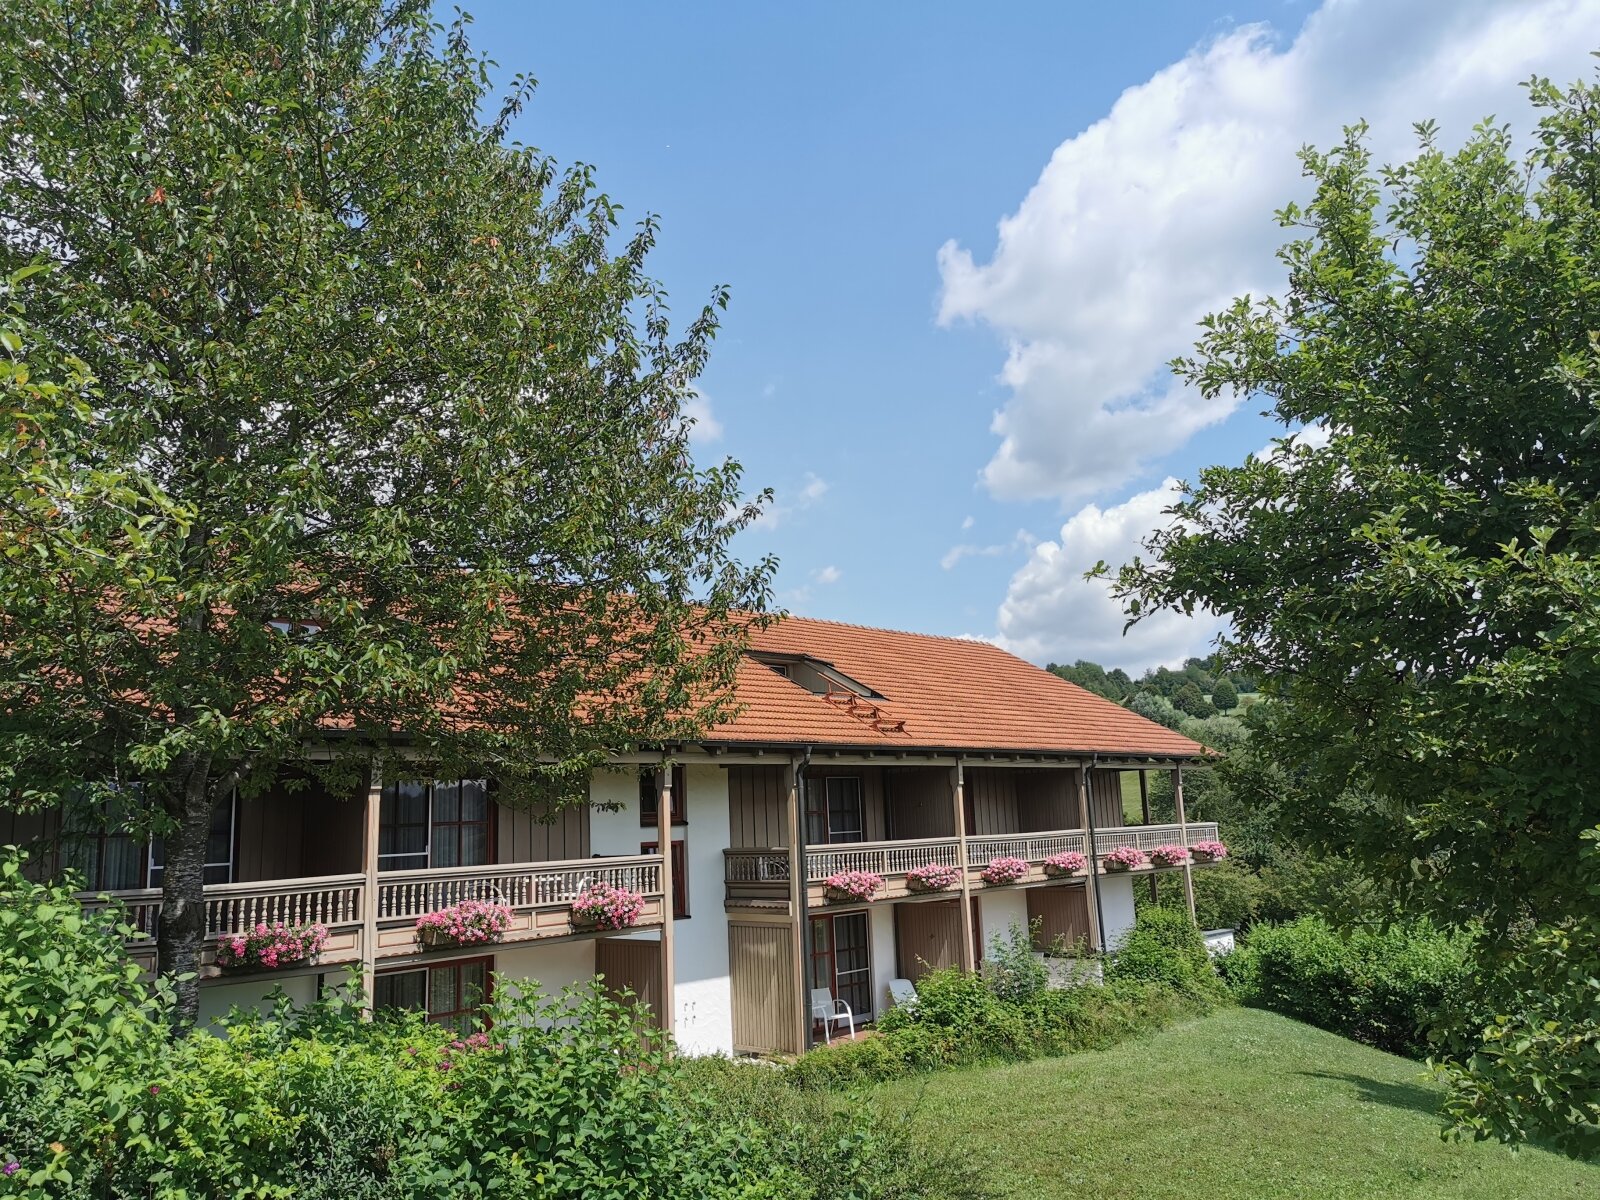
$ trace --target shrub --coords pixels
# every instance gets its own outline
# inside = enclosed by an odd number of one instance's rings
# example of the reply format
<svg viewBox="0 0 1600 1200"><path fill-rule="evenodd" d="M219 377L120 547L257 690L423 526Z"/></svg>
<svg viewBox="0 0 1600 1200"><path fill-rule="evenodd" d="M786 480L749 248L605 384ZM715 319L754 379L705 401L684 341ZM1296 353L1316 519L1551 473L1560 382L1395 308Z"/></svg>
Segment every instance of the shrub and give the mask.
<svg viewBox="0 0 1600 1200"><path fill-rule="evenodd" d="M1025 859L1009 856L1001 856L991 860L980 874L983 882L990 885L1002 885L1015 883L1025 877L1029 872L1029 864Z"/></svg>
<svg viewBox="0 0 1600 1200"><path fill-rule="evenodd" d="M1231 683L1224 679L1218 679L1213 686L1210 698L1211 705L1220 712L1227 712L1237 707L1239 703L1238 693Z"/></svg>
<svg viewBox="0 0 1600 1200"><path fill-rule="evenodd" d="M276 921L269 924L260 922L249 931L220 936L216 952L216 963L226 968L258 967L269 969L307 962L323 947L329 933L325 925L318 924L292 924Z"/></svg>
<svg viewBox="0 0 1600 1200"><path fill-rule="evenodd" d="M603 929L621 929L633 926L641 919L645 906L645 899L640 893L600 881L588 885L573 901L571 908L574 918L592 923Z"/></svg>
<svg viewBox="0 0 1600 1200"><path fill-rule="evenodd" d="M1187 995L1208 996L1218 993L1218 981L1199 931L1185 913L1157 907L1139 912L1135 925L1111 959L1106 969L1106 979L1161 985Z"/></svg>
<svg viewBox="0 0 1600 1200"><path fill-rule="evenodd" d="M1045 990L1049 979L1048 970L1032 948L1041 923L1037 918L1028 928L1014 923L1006 935L998 935L992 939L982 967L982 976L991 993L999 1000L1015 1004L1025 1003Z"/></svg>
<svg viewBox="0 0 1600 1200"><path fill-rule="evenodd" d="M497 940L510 926L513 918L512 910L505 905L469 898L443 910L421 915L416 922L416 930L423 941L440 942L463 946L483 944ZM575 902L574 912L579 908Z"/></svg>
<svg viewBox="0 0 1600 1200"><path fill-rule="evenodd" d="M1345 935L1321 918L1303 917L1283 925L1257 926L1242 948L1224 960L1224 976L1242 1003L1270 1009L1389 1051L1419 1057L1426 1053L1431 1029L1467 982L1467 938L1442 933L1426 923L1397 924L1381 931L1363 930Z"/></svg>
<svg viewBox="0 0 1600 1200"><path fill-rule="evenodd" d="M1202 929L1248 929L1254 920L1264 887L1259 877L1234 860L1224 860L1216 866L1194 872L1193 879L1197 922ZM1159 876L1156 880L1158 903L1161 907L1187 913L1187 908L1182 879L1177 876ZM1151 904L1143 887L1135 889L1135 902L1141 913Z"/></svg>

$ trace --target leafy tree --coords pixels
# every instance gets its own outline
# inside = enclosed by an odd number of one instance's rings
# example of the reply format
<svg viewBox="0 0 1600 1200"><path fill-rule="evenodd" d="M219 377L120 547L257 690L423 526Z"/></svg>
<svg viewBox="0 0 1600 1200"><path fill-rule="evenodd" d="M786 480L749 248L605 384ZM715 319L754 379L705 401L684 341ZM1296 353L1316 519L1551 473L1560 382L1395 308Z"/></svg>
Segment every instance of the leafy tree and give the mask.
<svg viewBox="0 0 1600 1200"><path fill-rule="evenodd" d="M1137 714L1172 729L1177 729L1183 720L1183 715L1165 698L1153 692L1142 691L1134 696L1128 707Z"/></svg>
<svg viewBox="0 0 1600 1200"><path fill-rule="evenodd" d="M1221 712L1228 712L1238 707L1238 696L1233 686L1226 677L1216 679L1211 692L1210 701L1214 708Z"/></svg>
<svg viewBox="0 0 1600 1200"><path fill-rule="evenodd" d="M497 107L461 20L447 31L431 24L426 0L18 0L1 26L0 269L52 265L11 295L0 455L0 720L0 796L33 808L115 789L134 829L166 838L161 962L171 972L194 972L204 934L200 880L210 811L234 789L256 790L332 725L348 753L312 768L346 786L398 736L439 770L491 771L508 798L567 793L605 750L680 740L726 710L747 611L767 603L771 562L747 568L729 556L728 542L751 516L734 462L702 469L690 457L683 403L705 362L726 294L719 288L675 340L663 291L644 271L658 228L648 216L627 236L585 166L566 171L505 137L532 86L521 77ZM194 980L179 984L179 1013L194 1016Z"/></svg>
<svg viewBox="0 0 1600 1200"><path fill-rule="evenodd" d="M1107 672L1100 664L1080 659L1070 666L1052 663L1048 665L1046 669L1062 678L1104 698L1120 702L1127 696L1130 682L1125 672L1118 670Z"/></svg>
<svg viewBox="0 0 1600 1200"><path fill-rule="evenodd" d="M1170 698L1174 706L1181 711L1191 716L1204 718L1216 715L1214 709L1193 681L1189 680L1181 685Z"/></svg>
<svg viewBox="0 0 1600 1200"><path fill-rule="evenodd" d="M1532 81L1528 91L1541 116L1531 152L1521 160L1505 127L1481 125L1458 153L1444 153L1431 123L1420 125L1418 156L1375 174L1357 125L1333 151L1303 153L1315 199L1280 216L1300 234L1281 251L1288 282L1282 299L1244 299L1206 320L1197 355L1174 366L1203 392L1263 396L1286 428L1313 427L1319 436L1285 435L1265 455L1203 472L1147 547L1152 556L1123 567L1116 585L1134 618L1157 609L1211 608L1232 621L1224 656L1286 701L1255 735L1303 778L1297 805L1283 810L1289 826L1308 847L1349 856L1370 876L1393 881L1407 904L1450 926L1486 926L1482 979L1522 956L1520 973L1551 992L1549 1038L1489 1069L1482 1054L1466 1058L1459 1088L1475 1080L1507 1103L1472 1105L1475 1133L1515 1139L1567 1135L1569 1124L1600 1120L1593 1092L1569 1105L1522 1105L1565 1070L1552 1045L1586 1046L1591 1073L1600 1033L1600 936L1571 936L1569 969L1539 973L1525 957L1529 942L1510 934L1522 920L1573 933L1598 927L1600 899L1580 873L1582 835L1600 824L1600 606L1600 420L1600 86Z"/></svg>

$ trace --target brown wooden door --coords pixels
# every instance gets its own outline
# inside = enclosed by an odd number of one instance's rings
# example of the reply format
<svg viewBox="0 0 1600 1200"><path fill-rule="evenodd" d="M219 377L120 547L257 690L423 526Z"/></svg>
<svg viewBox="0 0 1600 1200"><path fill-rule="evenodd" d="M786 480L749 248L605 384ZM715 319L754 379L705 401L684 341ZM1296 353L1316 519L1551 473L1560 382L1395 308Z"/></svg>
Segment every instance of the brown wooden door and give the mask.
<svg viewBox="0 0 1600 1200"><path fill-rule="evenodd" d="M931 970L962 963L963 954L959 900L953 900L899 904L895 906L897 966L900 977L916 981Z"/></svg>
<svg viewBox="0 0 1600 1200"><path fill-rule="evenodd" d="M1028 889L1026 893L1030 925L1037 919L1040 923L1035 949L1049 950L1060 940L1069 948L1081 939L1086 945L1092 942L1085 884L1072 884Z"/></svg>

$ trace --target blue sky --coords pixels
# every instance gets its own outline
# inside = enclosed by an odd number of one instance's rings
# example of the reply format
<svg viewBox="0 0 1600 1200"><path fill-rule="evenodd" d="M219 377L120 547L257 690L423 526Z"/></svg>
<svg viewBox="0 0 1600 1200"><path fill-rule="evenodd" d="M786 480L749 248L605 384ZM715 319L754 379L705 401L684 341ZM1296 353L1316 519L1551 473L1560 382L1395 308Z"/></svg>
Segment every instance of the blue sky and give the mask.
<svg viewBox="0 0 1600 1200"><path fill-rule="evenodd" d="M1436 116L1453 136L1489 112L1528 124L1516 84L1535 72L1567 80L1591 70L1586 51L1600 45L1600 0L1329 0L1325 3L953 4L615 4L604 7L468 0L478 47L541 84L514 135L565 162L592 162L601 187L631 214L659 213L664 231L652 265L685 320L718 282L732 286L732 302L703 384L697 456L738 458L752 488L773 487L776 507L739 542L743 556L779 555L778 602L800 614L935 633L988 637L1038 662L1086 657L1136 670L1205 651L1220 621L1161 617L1123 639L1117 607L1081 574L1099 558L1121 562L1160 518L1168 479L1262 448L1274 432L1249 401L1208 402L1173 383L1161 364L1192 342L1195 319L1238 292L1275 290L1273 209L1304 192L1293 150L1364 116L1380 158L1405 153L1413 120Z"/></svg>

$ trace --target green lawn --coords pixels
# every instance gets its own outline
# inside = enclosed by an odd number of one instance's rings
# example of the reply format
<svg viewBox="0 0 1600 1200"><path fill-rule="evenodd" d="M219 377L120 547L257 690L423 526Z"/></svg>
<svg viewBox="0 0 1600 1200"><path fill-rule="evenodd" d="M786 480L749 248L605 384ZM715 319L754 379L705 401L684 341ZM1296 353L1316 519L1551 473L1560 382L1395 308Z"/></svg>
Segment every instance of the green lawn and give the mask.
<svg viewBox="0 0 1600 1200"><path fill-rule="evenodd" d="M964 1145L1006 1196L1203 1200L1234 1198L1465 1200L1600 1197L1600 1165L1581 1165L1544 1151L1513 1152L1497 1145L1443 1143L1435 1110L1441 1094L1417 1065L1273 1014L1247 1009L1230 1009L1109 1050L1000 1068L950 1072L882 1085L877 1097L895 1107L915 1106L917 1122L935 1138Z"/></svg>

